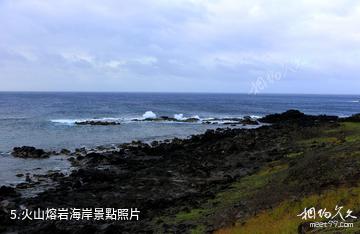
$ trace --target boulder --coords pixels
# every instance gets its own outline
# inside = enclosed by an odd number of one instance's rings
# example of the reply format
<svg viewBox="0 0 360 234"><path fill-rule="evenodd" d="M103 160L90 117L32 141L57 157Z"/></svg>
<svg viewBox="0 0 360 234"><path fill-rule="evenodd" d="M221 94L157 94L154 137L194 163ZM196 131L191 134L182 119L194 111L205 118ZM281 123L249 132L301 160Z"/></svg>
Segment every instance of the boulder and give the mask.
<svg viewBox="0 0 360 234"><path fill-rule="evenodd" d="M103 126L116 125L120 125L120 123L118 122L112 121L108 121L92 120L87 120L85 121L78 121L74 123L77 125L94 125Z"/></svg>
<svg viewBox="0 0 360 234"><path fill-rule="evenodd" d="M70 150L66 149L62 149L60 152L60 154L67 155L68 155L72 152Z"/></svg>
<svg viewBox="0 0 360 234"><path fill-rule="evenodd" d="M245 125L257 125L259 124L257 120L254 119L249 116L246 116L239 122Z"/></svg>
<svg viewBox="0 0 360 234"><path fill-rule="evenodd" d="M0 197L14 197L19 196L19 193L17 192L16 191L14 188L7 186L1 186L0 189Z"/></svg>
<svg viewBox="0 0 360 234"><path fill-rule="evenodd" d="M44 151L43 149L38 149L34 147L28 146L23 146L21 147L17 147L13 148L13 150L11 154L15 157L26 158L45 158L49 157L49 153Z"/></svg>
<svg viewBox="0 0 360 234"><path fill-rule="evenodd" d="M200 120L198 118L190 117L192 118L188 118L183 121L185 122L197 122Z"/></svg>
<svg viewBox="0 0 360 234"><path fill-rule="evenodd" d="M305 114L297 110L289 110L285 112L280 114L271 114L259 119L260 122L269 123L275 123L286 122L290 121L299 120L305 117Z"/></svg>
<svg viewBox="0 0 360 234"><path fill-rule="evenodd" d="M166 116L162 116L158 119L161 121L179 121L177 119L170 117Z"/></svg>
<svg viewBox="0 0 360 234"><path fill-rule="evenodd" d="M267 123L277 124L286 123L284 124L291 123L295 123L304 126L312 125L321 122L334 122L338 121L339 118L337 116L319 115L318 116L312 115L306 115L303 113L297 110L289 110L285 112L280 114L271 114L259 119L260 122Z"/></svg>

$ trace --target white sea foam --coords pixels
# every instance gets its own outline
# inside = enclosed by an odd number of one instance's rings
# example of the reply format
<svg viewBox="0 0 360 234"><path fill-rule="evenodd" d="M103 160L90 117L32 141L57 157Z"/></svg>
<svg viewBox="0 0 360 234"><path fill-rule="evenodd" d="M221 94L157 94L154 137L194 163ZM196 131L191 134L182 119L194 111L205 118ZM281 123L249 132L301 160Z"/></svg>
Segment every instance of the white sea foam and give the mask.
<svg viewBox="0 0 360 234"><path fill-rule="evenodd" d="M250 117L254 119L258 119L262 118L262 116L254 115L250 115Z"/></svg>
<svg viewBox="0 0 360 234"><path fill-rule="evenodd" d="M53 123L61 124L72 125L76 123L74 122L80 121L82 120L68 119L55 119L50 121Z"/></svg>
<svg viewBox="0 0 360 234"><path fill-rule="evenodd" d="M200 117L197 115L193 115L195 116L191 116L191 118L197 119L200 120Z"/></svg>
<svg viewBox="0 0 360 234"><path fill-rule="evenodd" d="M352 103L360 103L360 100L351 100L353 101L349 101Z"/></svg>
<svg viewBox="0 0 360 234"><path fill-rule="evenodd" d="M120 122L123 120L120 118L104 117L106 118L98 118L80 119L59 119L49 120L53 123L61 124L66 125L73 125L77 122L93 121L106 122Z"/></svg>
<svg viewBox="0 0 360 234"><path fill-rule="evenodd" d="M107 117L103 118L99 118L91 119L88 120L99 121L106 121L115 122L119 122L123 120L122 118Z"/></svg>
<svg viewBox="0 0 360 234"><path fill-rule="evenodd" d="M178 120L184 120L187 118L184 118L183 114L174 114L174 118Z"/></svg>
<svg viewBox="0 0 360 234"><path fill-rule="evenodd" d="M136 120L154 119L158 117L157 116L154 112L150 111L147 111L143 114L141 119L131 118L126 118L106 117L100 118L66 119L57 119L49 120L53 123L61 125L75 125L76 122L95 121L111 122L124 123L130 123ZM222 123L228 123L237 122L236 118L237 119L242 119L243 117L244 116L238 117L230 116L216 117L210 117L202 118L198 115L186 116L184 114L180 113L178 114L174 114L173 118L179 121L185 121L189 119L198 119L198 122L213 122L221 124ZM250 117L253 119L257 119L262 117L260 116L252 115ZM173 122L171 121L160 121L163 122Z"/></svg>
<svg viewBox="0 0 360 234"><path fill-rule="evenodd" d="M244 115L242 116L223 116L209 117L203 118L200 120L207 121L214 121L225 120L238 119L242 119L247 116L249 116L251 119L256 120L261 118L264 116L254 115ZM200 119L197 115L196 117Z"/></svg>
<svg viewBox="0 0 360 234"><path fill-rule="evenodd" d="M151 119L155 119L156 118L156 114L154 112L150 111L146 111L143 115L142 117L145 119L148 119L146 118Z"/></svg>
<svg viewBox="0 0 360 234"><path fill-rule="evenodd" d="M201 120L199 116L198 115L194 115L190 117L186 117L182 114L174 114L174 119L181 121L184 121L188 119L196 119Z"/></svg>

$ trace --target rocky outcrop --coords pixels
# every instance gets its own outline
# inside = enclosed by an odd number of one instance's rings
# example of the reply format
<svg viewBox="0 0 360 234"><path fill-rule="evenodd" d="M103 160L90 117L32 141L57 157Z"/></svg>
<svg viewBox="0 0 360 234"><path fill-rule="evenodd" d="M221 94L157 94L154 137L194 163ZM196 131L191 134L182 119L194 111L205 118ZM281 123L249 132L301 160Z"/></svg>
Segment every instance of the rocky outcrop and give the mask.
<svg viewBox="0 0 360 234"><path fill-rule="evenodd" d="M79 168L66 177L57 177L53 179L59 183L55 189L48 190L31 199L22 199L21 203L29 208L42 207L62 207L64 200L71 207L91 207L95 204L99 207L109 207L120 208L137 207L141 212L141 223L110 222L110 226L121 232L135 233L153 231L149 225L152 218L172 209L177 212L183 209L190 209L195 205L211 197L237 179L255 172L265 163L281 158L281 154L263 154L263 150L270 150L276 142L275 134L286 132L280 130L276 132L266 127L264 127L257 131L245 129L224 129L208 130L205 134L192 136L188 139L174 139L169 142L157 142L150 144L137 141L121 145L120 149L107 151L90 152L83 149L75 150L79 156L71 158L71 162ZM19 221L15 225L26 233L39 233L50 228L51 222L36 221L29 223ZM68 230L70 234L77 232L78 225L70 226L66 223L56 222L56 227L61 231ZM91 225L98 233L111 233L111 227L101 230L100 226L84 220L84 225ZM18 188L27 189L26 183ZM256 156L255 152L261 152L260 156ZM51 177L50 173L47 177Z"/></svg>
<svg viewBox="0 0 360 234"><path fill-rule="evenodd" d="M13 148L13 150L11 154L15 157L26 158L45 158L49 157L49 153L45 151L42 149L38 149L34 147L30 146L23 146L21 147L17 147Z"/></svg>
<svg viewBox="0 0 360 234"><path fill-rule="evenodd" d="M240 122L241 124L246 125L259 125L259 122L255 119L249 116L245 116Z"/></svg>
<svg viewBox="0 0 360 234"><path fill-rule="evenodd" d="M298 110L289 110L285 112L280 114L271 114L259 119L259 121L263 123L282 124L295 123L303 126L317 124L315 123L321 122L325 122L338 121L339 118L336 116L318 115L320 116L306 115Z"/></svg>
<svg viewBox="0 0 360 234"><path fill-rule="evenodd" d="M84 148L76 149L69 160L79 168L67 176L59 174L48 174L46 178L51 178L57 182L55 188L46 191L33 198L15 200L17 205L22 205L30 209L41 207L75 207L84 208L89 207L138 208L141 212L140 222L105 221L100 223L92 220L79 222L61 221L46 222L35 220L28 222L14 220L6 224L9 213L0 213L0 226L6 231L29 233L134 233L189 233L193 227L190 219L177 225L173 223L166 223L165 218L177 217L176 214L196 209L205 201L209 201L246 176L255 174L266 165L270 165L271 171L276 169L275 163L283 162L290 173L280 173L280 184L285 186L289 185L283 177L290 178L295 175L293 190L289 191L284 188L275 191L272 195L277 198L277 192L285 194L294 190L298 195L303 191L311 192L315 185L322 189L325 183L332 185L337 176L330 177L333 162L324 156L321 166L327 162L329 175L322 174L323 182L317 183L319 178L315 176L309 184L309 178L300 182L295 180L304 178L303 170L308 177L316 174L319 168L315 166L314 157L303 158L289 157L291 153L305 150L294 145L294 139L307 133L310 129L315 132L320 132L321 127L334 126L325 121L333 122L336 118L324 116L307 116L297 111L290 111L282 114L266 116L263 120L274 124L252 129L222 128L207 131L203 134L191 136L187 139L176 139L148 144L138 141L120 145L117 149L108 149L100 147L98 151L90 151ZM237 203L225 212L231 213L233 208L245 212L250 210L240 208L253 202L263 208L272 205L268 200L275 199L269 195L273 187L263 185L270 190L265 190L262 202L250 200L248 204ZM349 169L346 178L358 178L356 163L347 164L335 163ZM214 230L223 220L225 213L220 218L217 212L218 221L205 226L205 232ZM249 124L256 124L252 118L246 118ZM310 124L309 128L292 123ZM312 126L317 123L323 124L318 128ZM262 181L254 180L254 184L262 183ZM277 181L270 176L269 181ZM216 206L215 199L213 205Z"/></svg>
<svg viewBox="0 0 360 234"><path fill-rule="evenodd" d="M292 121L296 121L301 120L305 118L305 114L297 110L289 110L285 112L280 114L271 114L259 119L260 122L269 123L278 123Z"/></svg>
<svg viewBox="0 0 360 234"><path fill-rule="evenodd" d="M14 188L6 186L1 186L0 189L0 201L1 199L1 198L12 197L18 197L19 195L19 194Z"/></svg>
<svg viewBox="0 0 360 234"><path fill-rule="evenodd" d="M199 119L194 117L184 118L182 119L178 119L173 117L165 116L162 116L154 118L136 119L132 119L132 121L146 121L157 122L161 121L166 122L166 121L171 122L198 122L201 120Z"/></svg>
<svg viewBox="0 0 360 234"><path fill-rule="evenodd" d="M71 151L67 149L61 149L61 152L60 150L59 154L66 155L70 155L71 153Z"/></svg>
<svg viewBox="0 0 360 234"><path fill-rule="evenodd" d="M84 121L76 121L75 124L78 125L94 125L103 126L116 125L120 125L120 123L115 121L109 121L93 120L88 120Z"/></svg>
<svg viewBox="0 0 360 234"><path fill-rule="evenodd" d="M352 122L360 122L360 112L359 114L355 114L349 117L341 119L343 120L341 121Z"/></svg>

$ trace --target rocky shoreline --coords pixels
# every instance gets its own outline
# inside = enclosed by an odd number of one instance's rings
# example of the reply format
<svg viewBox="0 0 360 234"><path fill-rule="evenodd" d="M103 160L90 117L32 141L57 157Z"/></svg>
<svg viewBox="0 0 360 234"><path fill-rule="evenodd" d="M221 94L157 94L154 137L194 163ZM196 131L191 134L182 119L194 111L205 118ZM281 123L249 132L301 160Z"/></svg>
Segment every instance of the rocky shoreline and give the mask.
<svg viewBox="0 0 360 234"><path fill-rule="evenodd" d="M207 124L226 125L230 125L234 126L241 125L259 125L257 118L249 116L239 117L210 118L201 119L200 117L196 116L189 117L185 117L181 114L175 114L174 117L166 116L161 116L157 117L153 112L149 118L145 113L143 118L134 118L126 121L135 122L160 122L164 123L168 122L177 123L190 123ZM74 124L77 125L108 126L115 125L121 125L124 120L116 119L85 119L79 120L74 121Z"/></svg>
<svg viewBox="0 0 360 234"><path fill-rule="evenodd" d="M249 216L253 212L276 205L280 198L289 197L279 186L278 196L273 198L270 191L267 198L261 197L254 201L243 198L235 202L220 217L209 213L204 219L189 215L203 207L221 194L233 188L234 184L258 173L264 168L285 164L295 172L305 163L288 157L296 152L306 152L303 148L294 143L294 139L303 137L308 138L322 129L332 130L339 128L343 122L359 122L359 115L341 119L335 116L308 116L294 109L281 114L269 115L257 121L272 124L253 129L221 128L210 130L200 135L194 135L187 139L174 139L170 141L147 144L138 141L113 147L100 147L94 150L76 149L73 153L65 148L59 152L49 152L31 147L14 147L13 156L25 158L42 158L54 155L64 155L76 169L67 176L61 173L55 172L37 178L48 183L54 183L54 187L47 190L34 197L26 198L21 196L19 190L27 189L26 185L36 186L38 181L34 182L35 178L31 177L22 187L13 188L4 186L0 187L0 232L35 233L189 233L195 231L202 233L213 232L232 224L237 220ZM93 208L98 207L127 208L134 207L141 211L139 221L84 220L80 221L48 221L37 220L27 221L10 219L10 211L25 209L35 210L39 208L45 209L50 207L56 208L67 207ZM289 193L305 195L321 191L329 186L334 186L338 183L351 183L355 181L354 175L360 175L356 168L347 169L346 175L337 181L333 178L325 178L326 183L321 180L301 186L301 179L297 188L288 185ZM222 201L211 203L211 210L215 210L222 206ZM259 124L250 118L245 118L241 124ZM321 150L323 146L315 146L312 150ZM181 214L188 214L189 219L182 218ZM269 188L264 188L257 196ZM293 177L285 178L289 180Z"/></svg>

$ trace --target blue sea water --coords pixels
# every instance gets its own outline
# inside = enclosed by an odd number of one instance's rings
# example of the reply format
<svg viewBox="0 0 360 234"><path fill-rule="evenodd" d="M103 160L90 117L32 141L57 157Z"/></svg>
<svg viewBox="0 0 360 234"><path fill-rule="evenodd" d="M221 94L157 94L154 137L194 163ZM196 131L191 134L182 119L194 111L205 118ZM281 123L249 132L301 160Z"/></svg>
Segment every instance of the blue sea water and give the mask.
<svg viewBox="0 0 360 234"><path fill-rule="evenodd" d="M360 112L360 96L330 95L257 95L235 94L185 94L157 93L54 93L0 92L0 185L12 185L23 182L25 177L17 177L16 174L43 174L50 170L55 170L67 173L70 169L70 163L62 156L51 157L47 159L23 159L10 156L9 152L13 147L25 145L39 147L49 150L58 150L62 148L72 149L84 146L90 148L100 145L108 145L140 140L146 141L178 137L186 137L192 134L203 133L206 129L220 127L216 125L206 125L199 123L160 122L135 122L130 120L136 118L142 118L145 111L152 111L158 116L172 116L181 114L186 117L198 116L202 119L211 118L254 116L262 116L272 113L282 112L291 109L298 109L308 114L326 114L342 116L348 116ZM94 119L92 118L119 120L122 125L110 126L79 126L74 124L75 120Z"/></svg>
<svg viewBox="0 0 360 234"><path fill-rule="evenodd" d="M165 93L59 93L1 92L0 97L0 152L9 152L14 146L30 145L47 149L74 148L83 146L92 147L99 145L128 142L134 140L149 140L176 137L184 137L192 134L204 132L208 128L218 127L196 123L170 123L134 122L128 121L133 118L141 118L145 111L151 111L160 116L164 115L169 116L176 114L182 114L189 117L196 115L201 118L224 117L239 117L247 115L260 116L284 111L290 109L297 109L308 114L326 114L342 116L348 116L360 112L360 95L279 95L215 94ZM120 120L122 124L117 126L79 126L72 124L75 120L92 118L114 118Z"/></svg>

